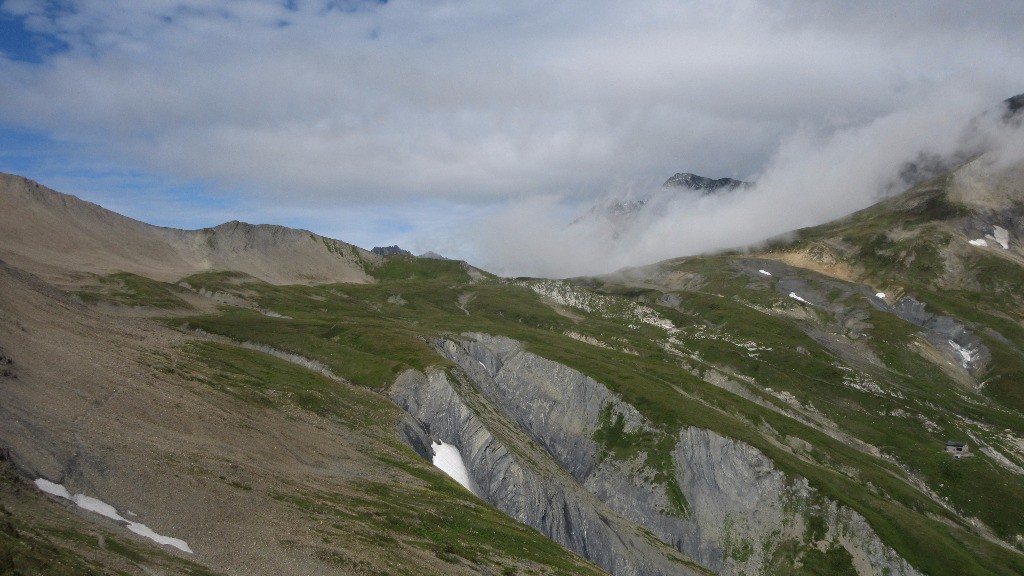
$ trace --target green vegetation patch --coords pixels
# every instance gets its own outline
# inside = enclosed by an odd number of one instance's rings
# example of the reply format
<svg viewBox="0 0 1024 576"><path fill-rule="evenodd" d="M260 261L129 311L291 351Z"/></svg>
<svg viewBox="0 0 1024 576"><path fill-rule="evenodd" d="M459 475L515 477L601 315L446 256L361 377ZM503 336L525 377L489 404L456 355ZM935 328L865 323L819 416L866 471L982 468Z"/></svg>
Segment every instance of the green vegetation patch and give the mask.
<svg viewBox="0 0 1024 576"><path fill-rule="evenodd" d="M630 460L643 452L646 466L654 472L653 483L665 487L671 513L687 517L691 512L689 504L676 479L674 459L672 455L675 445L675 437L664 432L639 429L626 432L623 413L614 412L612 403L607 403L602 409L599 418L599 426L591 436L601 447L600 458L613 457L619 460Z"/></svg>
<svg viewBox="0 0 1024 576"><path fill-rule="evenodd" d="M258 406L274 409L282 402L293 404L320 415L334 417L353 427L364 427L388 420L396 410L387 400L369 391L334 381L308 369L265 353L232 345L209 342L188 343L182 349L185 354L200 365L190 365L199 378L213 387L244 399Z"/></svg>
<svg viewBox="0 0 1024 576"><path fill-rule="evenodd" d="M861 512L882 539L918 568L933 574L1011 574L1024 571L1022 558L971 534L960 519L903 480L907 474L896 465L867 454L814 429L704 381L690 372L714 368L755 379L750 389L777 403L761 386L790 392L804 403L811 402L849 432L892 453L936 486L939 472L928 467L939 436L956 431L951 419L932 416L943 431L933 436L915 419L888 425L879 416L901 405L892 399L843 386L842 360L806 333L800 321L765 314L742 304L746 300L770 305L780 297L732 267L729 257L681 265L703 278L702 292L680 292L678 307L656 309L683 331L680 348L695 357L680 357L665 349L666 331L653 325L625 321L617 314L637 300L651 306L661 295L648 289L620 290L606 283L594 283L609 301L605 309L591 311L550 304L524 285L493 280L467 282L461 263L388 259L372 285L284 286L210 278L208 289L243 294L260 306L291 318L270 318L250 309L224 308L221 313L187 318L188 325L240 340L258 342L317 360L352 382L373 388L387 387L403 369L447 365L423 339L472 330L517 339L531 352L597 378L643 414L659 432L649 436L628 432L611 411L594 437L613 458L646 451L649 465L673 492L670 440L685 426L705 428L759 448L786 474L803 476L824 495ZM871 373L882 385L895 387L909 405L952 407L961 403L947 392L951 380L911 348L918 329L888 314L869 308L869 344L888 367ZM813 446L812 460L779 446L774 436L799 438ZM700 327L730 335L737 342L695 336ZM989 413L970 404L959 408L987 422ZM844 288L833 299L846 305L858 296L847 296ZM566 335L579 334L602 344L591 346ZM677 512L688 509L680 490L675 505ZM754 352L741 345L746 339L765 349ZM836 286L820 281L826 295ZM1011 491L1000 495L1015 502Z"/></svg>
<svg viewBox="0 0 1024 576"><path fill-rule="evenodd" d="M524 565L551 575L604 574L601 570L558 545L535 530L516 521L490 506L475 499L458 484L408 451L404 458L384 460L394 472L396 481L392 483L369 482L350 494L321 492L275 493L273 497L300 510L324 527L321 531L326 541L346 542L355 539L365 544L395 551L400 545L418 548L432 553L442 560L456 564L466 562L489 569L494 573L518 573Z"/></svg>
<svg viewBox="0 0 1024 576"><path fill-rule="evenodd" d="M380 281L403 280L435 280L442 279L451 282L463 283L471 281L464 262L459 261L428 258L419 258L411 256L388 256L381 265L369 269L370 273Z"/></svg>
<svg viewBox="0 0 1024 576"><path fill-rule="evenodd" d="M163 283L130 273L117 273L99 278L100 286L95 290L75 292L84 301L90 303L105 302L134 307L145 306L163 309L192 309L191 305L177 295L183 290L173 284Z"/></svg>

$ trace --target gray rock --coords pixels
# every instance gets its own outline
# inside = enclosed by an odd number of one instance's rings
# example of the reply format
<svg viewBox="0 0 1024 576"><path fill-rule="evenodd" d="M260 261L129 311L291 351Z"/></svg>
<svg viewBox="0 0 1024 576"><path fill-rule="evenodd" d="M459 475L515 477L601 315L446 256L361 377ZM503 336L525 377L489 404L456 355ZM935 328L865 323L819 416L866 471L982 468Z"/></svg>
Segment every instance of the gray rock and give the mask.
<svg viewBox="0 0 1024 576"><path fill-rule="evenodd" d="M768 573L775 551L792 542L805 548L841 545L849 551L860 574L917 575L916 571L879 539L860 515L821 496L803 479L787 477L765 455L753 447L703 429L685 428L673 439L674 479L690 506L688 516L671 507L667 484L656 482L656 470L651 469L643 452L623 461L604 453L595 438L604 409L622 415L624 431L662 434L637 411L597 381L573 369L525 351L521 344L512 339L469 333L460 338L434 341L435 349L458 366L451 376L441 371L402 374L391 391L396 402L416 418L427 435L458 446L485 500L615 574L642 575L697 573L700 567L681 569L678 563L692 560L721 575ZM808 531L811 521L825 531Z"/></svg>
<svg viewBox="0 0 1024 576"><path fill-rule="evenodd" d="M955 318L933 314L926 310L926 305L909 296L903 298L888 310L894 313L899 317L926 330L926 336L930 343L946 353L950 359L963 364L974 377L983 373L991 360L991 353L980 337L969 330L965 325ZM956 347L973 353L970 361L966 361L956 349Z"/></svg>
<svg viewBox="0 0 1024 576"><path fill-rule="evenodd" d="M430 371L427 375L408 370L399 377L391 391L392 398L418 420L425 435L454 445L459 449L474 481L487 501L519 521L534 527L555 541L578 553L616 575L647 576L699 574L703 572L688 558L623 519L584 489L541 449L501 415L489 408L470 388L470 383L451 378L443 371Z"/></svg>

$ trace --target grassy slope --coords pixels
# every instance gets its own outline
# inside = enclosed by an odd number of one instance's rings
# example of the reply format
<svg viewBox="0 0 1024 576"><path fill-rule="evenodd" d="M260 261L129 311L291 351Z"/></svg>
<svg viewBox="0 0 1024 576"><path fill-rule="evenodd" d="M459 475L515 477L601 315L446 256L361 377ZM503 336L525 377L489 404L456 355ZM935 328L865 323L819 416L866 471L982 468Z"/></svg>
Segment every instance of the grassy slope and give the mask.
<svg viewBox="0 0 1024 576"><path fill-rule="evenodd" d="M680 367L680 360L662 348L663 332L649 324L625 330L622 321L601 313L573 312L575 319L559 315L528 288L494 281L470 284L460 263L400 259L391 261L381 281L375 285L312 287L275 287L260 283L232 284L215 277L189 278L191 285L254 294L259 306L292 318L270 318L249 310L226 308L219 314L186 319L187 325L241 340L257 341L320 360L351 381L372 388L383 388L405 367L421 368L441 363L420 336L470 330L501 334L521 340L534 352L596 376L669 433L683 426L700 426L749 443L767 453L784 471L806 477L824 493L862 512L882 537L915 565L933 574L970 573L1012 574L1024 570L1024 559L970 534L964 521L905 483L900 467L854 449L818 431L710 385ZM836 385L836 358L788 320L757 312L731 298L689 292L679 309L697 313L700 317L665 308L659 310L680 326L710 323L772 348L754 360L734 345L699 338L685 341L706 365L721 365L756 378L761 385L790 391L824 411L851 433L891 451L934 484L946 483L945 494L985 493L987 497L972 510L964 499L956 503L991 523L1001 534L1020 528L1012 512L1021 509L1019 487L1009 486L1006 476L979 457L959 469L976 468L956 478L936 455L935 445L943 435L930 435L914 422L882 423L878 415L898 404ZM906 352L878 346L899 377L890 378L916 402L943 402L944 379L932 369L927 380L912 376L930 367ZM873 318L875 337L883 342L903 342L914 329L901 321ZM763 431L768 426L782 437L800 437L815 446L810 459L796 456ZM584 345L564 335L569 330L629 349L633 354ZM714 270L737 295L746 285L729 280L729 267L704 260L701 265ZM458 305L460 295L472 294L468 316ZM1002 419L1019 426L1019 415L1000 413ZM757 289L746 296L772 300ZM991 482L991 486L973 484L972 477ZM645 297L642 292L625 295L632 298ZM989 416L982 406L976 416ZM997 508L995 501L1014 504Z"/></svg>
<svg viewBox="0 0 1024 576"><path fill-rule="evenodd" d="M367 455L389 469L388 482L370 481L343 492L297 488L286 491L274 491L267 496L301 511L317 529L325 545L316 554L325 562L347 570L364 570L369 566L342 553L356 541L358 545L384 558L397 553L403 546L425 550L450 563L487 566L499 573L515 574L526 567L544 567L539 574L603 574L600 570L532 530L469 495L464 489L399 442L392 427L398 418L398 408L380 395L367 389L337 383L309 370L261 352L225 344L204 342L189 345L184 351L195 362L168 369L189 371L191 376L209 384L214 390L244 399L256 409L281 410L283 401L326 417L359 434L370 434L376 440ZM408 566L394 569L401 574L431 574L431 569Z"/></svg>

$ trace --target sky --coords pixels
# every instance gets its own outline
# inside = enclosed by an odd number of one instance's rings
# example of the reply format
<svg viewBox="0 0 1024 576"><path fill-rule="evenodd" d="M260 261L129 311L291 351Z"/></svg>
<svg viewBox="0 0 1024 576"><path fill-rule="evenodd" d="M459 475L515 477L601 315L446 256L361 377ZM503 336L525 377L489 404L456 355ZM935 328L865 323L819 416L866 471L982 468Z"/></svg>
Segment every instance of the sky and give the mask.
<svg viewBox="0 0 1024 576"><path fill-rule="evenodd" d="M4 0L0 5L0 171L17 173L149 223L188 229L234 220L301 227L365 247L398 244L416 253L432 250L504 274L568 276L746 244L793 228L822 222L880 199L903 161L956 150L971 119L1024 89L1024 4L1018 0L975 2L931 0L836 2L806 1L588 1L136 0ZM677 171L757 181L756 193L717 203L658 199L659 213L613 243L605 229L568 225L592 206L619 198L658 198L660 185Z"/></svg>

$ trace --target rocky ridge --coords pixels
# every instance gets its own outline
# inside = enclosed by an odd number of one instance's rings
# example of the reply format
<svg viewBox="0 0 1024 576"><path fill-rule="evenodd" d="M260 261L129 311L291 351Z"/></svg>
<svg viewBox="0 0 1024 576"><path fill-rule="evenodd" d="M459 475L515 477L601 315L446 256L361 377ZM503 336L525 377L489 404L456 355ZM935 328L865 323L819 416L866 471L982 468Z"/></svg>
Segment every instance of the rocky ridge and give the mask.
<svg viewBox="0 0 1024 576"><path fill-rule="evenodd" d="M671 177L662 185L662 189L682 189L699 192L703 195L710 195L721 191L726 192L738 189L752 187L753 183L727 178L714 179L690 173L683 172L675 174Z"/></svg>
<svg viewBox="0 0 1024 576"><path fill-rule="evenodd" d="M370 282L365 266L380 263L380 256L349 244L305 231L274 225L255 225L236 221L198 230L184 230L154 226L120 215L70 195L59 193L19 176L0 174L0 226L4 231L4 241L0 249L0 257L15 265L52 278L75 272L101 274L128 272L163 281L176 281L185 276L210 270L243 272L274 284L308 284L334 282Z"/></svg>

